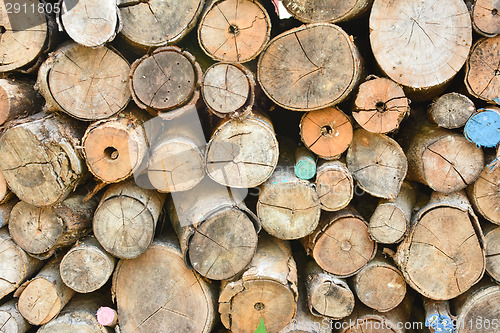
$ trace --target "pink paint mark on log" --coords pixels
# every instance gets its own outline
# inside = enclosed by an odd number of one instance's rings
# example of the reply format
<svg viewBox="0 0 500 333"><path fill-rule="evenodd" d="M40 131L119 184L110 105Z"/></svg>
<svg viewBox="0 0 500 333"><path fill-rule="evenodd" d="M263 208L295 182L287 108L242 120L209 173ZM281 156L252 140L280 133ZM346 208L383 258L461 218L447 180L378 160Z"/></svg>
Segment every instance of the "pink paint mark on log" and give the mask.
<svg viewBox="0 0 500 333"><path fill-rule="evenodd" d="M99 323L100 324L104 326L109 326L111 327L116 325L117 321L117 314L115 310L109 307L100 307L97 312L97 319Z"/></svg>

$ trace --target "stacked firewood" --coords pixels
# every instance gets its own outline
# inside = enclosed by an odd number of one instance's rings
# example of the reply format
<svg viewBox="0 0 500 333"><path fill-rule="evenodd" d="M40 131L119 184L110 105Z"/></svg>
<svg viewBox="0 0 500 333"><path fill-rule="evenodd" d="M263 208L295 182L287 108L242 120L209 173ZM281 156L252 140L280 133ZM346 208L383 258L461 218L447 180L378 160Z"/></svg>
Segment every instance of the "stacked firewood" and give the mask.
<svg viewBox="0 0 500 333"><path fill-rule="evenodd" d="M0 0L0 332L190 332L421 332L500 332L500 175L498 146L500 139L500 2L496 0L313 0L59 0Z"/></svg>

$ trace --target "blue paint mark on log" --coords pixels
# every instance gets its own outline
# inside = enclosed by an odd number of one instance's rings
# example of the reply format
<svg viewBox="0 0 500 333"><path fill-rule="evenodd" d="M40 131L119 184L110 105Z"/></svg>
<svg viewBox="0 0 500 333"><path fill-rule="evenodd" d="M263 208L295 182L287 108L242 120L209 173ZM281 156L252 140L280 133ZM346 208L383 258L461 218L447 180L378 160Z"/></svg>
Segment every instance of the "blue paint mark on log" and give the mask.
<svg viewBox="0 0 500 333"><path fill-rule="evenodd" d="M467 139L479 146L486 147L495 147L500 141L500 112L489 109L483 109L471 117L467 122L464 129L464 133Z"/></svg>
<svg viewBox="0 0 500 333"><path fill-rule="evenodd" d="M294 170L297 177L304 180L308 180L314 177L316 173L316 165L315 160L309 157L302 157L295 165Z"/></svg>

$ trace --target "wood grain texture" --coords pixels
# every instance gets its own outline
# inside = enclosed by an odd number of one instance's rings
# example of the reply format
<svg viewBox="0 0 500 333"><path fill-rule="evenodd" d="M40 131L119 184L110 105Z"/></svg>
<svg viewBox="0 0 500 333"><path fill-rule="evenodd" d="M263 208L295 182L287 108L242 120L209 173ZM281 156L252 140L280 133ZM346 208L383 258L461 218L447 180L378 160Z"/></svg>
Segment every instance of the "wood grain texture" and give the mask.
<svg viewBox="0 0 500 333"><path fill-rule="evenodd" d="M498 225L500 225L500 169L491 170L489 166L485 166L478 179L473 183L467 187L468 196L472 204L476 211L489 221Z"/></svg>
<svg viewBox="0 0 500 333"><path fill-rule="evenodd" d="M73 42L67 42L59 47L42 65L38 74L36 87L46 100L44 111L64 112L77 119L90 121L107 118L123 110L127 105L130 99L130 92L128 88L128 75L130 66L126 59L109 47L93 48L86 47Z"/></svg>
<svg viewBox="0 0 500 333"><path fill-rule="evenodd" d="M25 281L37 272L43 265L41 261L30 256L19 246L11 238L6 227L0 228L0 299L14 291Z"/></svg>
<svg viewBox="0 0 500 333"><path fill-rule="evenodd" d="M123 180L129 177L138 170L144 159L148 151L148 140L144 129L142 125L147 120L147 116L138 108L134 106L130 106L125 111L115 116L92 123L87 129L82 139L82 151L88 168L91 173L100 180L106 183L115 183Z"/></svg>
<svg viewBox="0 0 500 333"><path fill-rule="evenodd" d="M33 89L34 82L30 80L16 79L0 79L0 124L3 124L8 121L18 118L23 118L38 112L43 101L40 95Z"/></svg>
<svg viewBox="0 0 500 333"><path fill-rule="evenodd" d="M361 58L351 38L338 26L325 23L318 23L303 26L289 30L273 38L266 47L259 59L257 71L257 78L265 94L275 103L287 109L297 111L309 111L321 109L339 103L347 97L360 81L362 68Z"/></svg>
<svg viewBox="0 0 500 333"><path fill-rule="evenodd" d="M188 104L195 104L200 96L199 90L202 78L202 70L192 54L177 47L173 46L159 48L137 60L131 65L129 86L133 99L139 107L146 110L154 116L160 113L170 111L172 118L177 114L182 113L182 109L178 110L173 110Z"/></svg>
<svg viewBox="0 0 500 333"><path fill-rule="evenodd" d="M348 148L352 141L353 135L353 127L351 122L347 116L337 107L331 107L320 110L305 113L302 118L299 125L301 139L305 146L321 158L329 160L336 159Z"/></svg>
<svg viewBox="0 0 500 333"><path fill-rule="evenodd" d="M60 20L65 30L73 40L82 45L90 47L99 47L113 40L118 32L121 28L121 24L116 0L63 0L61 6Z"/></svg>
<svg viewBox="0 0 500 333"><path fill-rule="evenodd" d="M18 309L25 319L31 324L37 326L42 325L47 323L57 316L63 308L76 293L64 284L61 279L59 272L59 268L60 258L54 258L47 262L41 271L31 280L25 283L21 288L16 291L16 296L19 297L18 304Z"/></svg>
<svg viewBox="0 0 500 333"><path fill-rule="evenodd" d="M24 333L28 331L32 326L26 321L17 308L17 299L11 299L0 306L0 326L3 332L8 333Z"/></svg>
<svg viewBox="0 0 500 333"><path fill-rule="evenodd" d="M394 131L398 129L401 122L410 112L409 101L406 97L401 86L389 79L385 78L374 78L361 84L357 93L352 114L357 123L364 129L374 133L386 133Z"/></svg>
<svg viewBox="0 0 500 333"><path fill-rule="evenodd" d="M449 130L438 127L425 122L421 122L412 129L411 139L407 142L405 151L409 165L408 180L417 181L428 186L434 190L445 193L450 193L465 189L470 184L474 182L479 176L484 166L484 156L482 150L469 141L462 135Z"/></svg>
<svg viewBox="0 0 500 333"><path fill-rule="evenodd" d="M328 211L336 211L344 208L349 204L353 197L354 193L354 185L352 176L344 162L339 160L333 161L322 161L318 164L315 185L316 183L316 191L318 194L321 206L322 209Z"/></svg>
<svg viewBox="0 0 500 333"><path fill-rule="evenodd" d="M131 180L111 185L104 194L94 214L93 223L93 228L94 234L99 242L107 252L119 258L131 259L136 257L145 252L150 245L153 239L156 226L165 199L165 195L152 190L142 188L138 186Z"/></svg>
<svg viewBox="0 0 500 333"><path fill-rule="evenodd" d="M319 224L314 232L301 240L308 254L312 256L320 267L326 271L340 277L349 277L354 275L375 256L377 245L369 236L367 223L353 208L348 206L347 208L334 212L330 212L322 214Z"/></svg>
<svg viewBox="0 0 500 333"><path fill-rule="evenodd" d="M173 193L167 204L170 220L179 238L181 249L188 267L192 267L203 276L215 280L225 280L233 277L239 273L249 264L253 257L257 246L257 234L260 230L260 224L257 218L246 206L242 198L238 198L239 194L238 190L231 190L208 179L205 179L191 190L183 192Z"/></svg>
<svg viewBox="0 0 500 333"><path fill-rule="evenodd" d="M266 181L273 173L278 162L279 154L278 144L272 123L268 118L256 113L240 119L225 119L215 128L206 149L205 162L207 166L207 173L210 178L223 185L240 188L249 188L258 186Z"/></svg>
<svg viewBox="0 0 500 333"><path fill-rule="evenodd" d="M492 278L498 282L500 282L500 228L496 225L491 224L487 223L483 223L482 227L485 237L486 263L486 271Z"/></svg>
<svg viewBox="0 0 500 333"><path fill-rule="evenodd" d="M370 8L374 0L350 0L346 1L340 0L315 0L311 1L301 0L284 0L283 3L284 7L297 19L305 23L330 22L330 23L343 22L357 18L366 13Z"/></svg>
<svg viewBox="0 0 500 333"><path fill-rule="evenodd" d="M213 2L209 8L204 14L201 19L198 28L198 37L199 43L204 52L215 60L242 63L247 62L257 57L269 41L271 29L271 21L267 12L261 4L255 0L221 0Z"/></svg>
<svg viewBox="0 0 500 333"><path fill-rule="evenodd" d="M71 246L80 238L91 232L91 226L92 218L98 202L95 198L85 202L83 200L85 195L77 193L71 195L60 204L50 207L37 207L21 201L14 207L11 213L12 220L9 224L9 231L16 243L33 256L45 259L51 256L58 249Z"/></svg>
<svg viewBox="0 0 500 333"><path fill-rule="evenodd" d="M154 241L150 248L141 256L131 260L121 260L118 264L113 277L113 293L117 307L121 332L166 333L184 332L201 333L210 333L215 322L216 300L216 286L209 283L192 270L188 269L185 264L177 240L173 238L162 238Z"/></svg>
<svg viewBox="0 0 500 333"><path fill-rule="evenodd" d="M399 246L395 259L410 286L426 297L437 300L448 300L465 292L482 278L485 268L485 256L483 236L476 217L463 191L450 194L445 194L434 192L429 203L425 206L414 216L410 233Z"/></svg>
<svg viewBox="0 0 500 333"><path fill-rule="evenodd" d="M408 170L408 161L402 149L396 141L386 135L373 133L367 131L363 129L359 129L355 131L352 143L348 150L346 160L348 169L356 180L361 188L370 194L377 197L389 199L393 199L397 197Z"/></svg>
<svg viewBox="0 0 500 333"><path fill-rule="evenodd" d="M476 0L471 13L472 17L472 21L475 31L484 36L489 37L494 37L500 33L500 1L496 0Z"/></svg>
<svg viewBox="0 0 500 333"><path fill-rule="evenodd" d="M16 70L29 65L36 61L37 57L41 55L45 47L49 35L47 20L43 12L29 13L32 15L28 15L21 11L15 14L15 10L11 10L11 13L7 14L6 3L14 4L14 2L5 0L0 0L0 27L2 27L0 35L0 73ZM32 6L38 6L38 0L22 0L15 3L22 7L26 5L29 12Z"/></svg>
<svg viewBox="0 0 500 333"><path fill-rule="evenodd" d="M484 38L477 41L472 48L471 52L466 64L465 84L469 93L475 97L493 104L497 104L500 99L499 89L500 89L500 60L500 36L489 38Z"/></svg>
<svg viewBox="0 0 500 333"><path fill-rule="evenodd" d="M85 164L77 149L80 143L84 128L76 121L63 115L37 113L37 114L16 122L11 123L0 139L0 153L3 157L0 161L0 168L10 189L24 202L37 206L53 205L61 202L67 197L86 174Z"/></svg>
<svg viewBox="0 0 500 333"><path fill-rule="evenodd" d="M122 29L119 35L123 41L127 44L137 53L143 54L155 48L177 43L180 40L193 29L206 1L202 0L188 0L184 1L170 0L151 0L146 2L142 1L128 0L119 0L118 5L123 25Z"/></svg>
<svg viewBox="0 0 500 333"><path fill-rule="evenodd" d="M297 275L296 264L292 256L289 244L284 241L263 234L259 241L256 253L252 261L240 277L222 284L219 299L219 311L223 325L234 333L254 333L263 317L267 331L276 332L288 325L296 313L297 305Z"/></svg>
<svg viewBox="0 0 500 333"><path fill-rule="evenodd" d="M373 52L378 63L384 72L394 81L406 87L408 92L413 92L421 99L427 99L454 77L464 64L467 58L472 42L472 32L471 19L467 8L464 2L460 0L448 0L438 3L432 0L414 1L375 0L370 15L370 40Z"/></svg>
<svg viewBox="0 0 500 333"><path fill-rule="evenodd" d="M116 263L116 259L104 250L94 236L88 236L78 241L64 256L61 261L59 268L62 281L69 287L79 293L90 293L100 288L106 283L113 273Z"/></svg>
<svg viewBox="0 0 500 333"><path fill-rule="evenodd" d="M428 110L429 119L440 127L451 129L458 128L464 126L469 118L476 110L474 103L466 96L456 92L453 92L442 95L433 102Z"/></svg>

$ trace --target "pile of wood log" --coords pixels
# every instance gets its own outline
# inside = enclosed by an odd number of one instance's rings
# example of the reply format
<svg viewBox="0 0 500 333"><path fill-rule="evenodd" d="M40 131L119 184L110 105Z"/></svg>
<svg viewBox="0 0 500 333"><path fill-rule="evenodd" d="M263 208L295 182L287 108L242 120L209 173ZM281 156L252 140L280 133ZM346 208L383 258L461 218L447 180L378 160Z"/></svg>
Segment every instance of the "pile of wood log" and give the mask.
<svg viewBox="0 0 500 333"><path fill-rule="evenodd" d="M313 0L14 0L0 0L0 333L41 332L184 332L189 333L318 332L500 332L500 2L496 0Z"/></svg>

